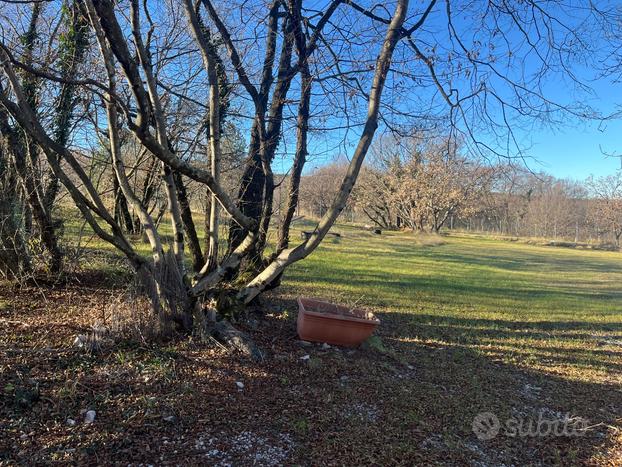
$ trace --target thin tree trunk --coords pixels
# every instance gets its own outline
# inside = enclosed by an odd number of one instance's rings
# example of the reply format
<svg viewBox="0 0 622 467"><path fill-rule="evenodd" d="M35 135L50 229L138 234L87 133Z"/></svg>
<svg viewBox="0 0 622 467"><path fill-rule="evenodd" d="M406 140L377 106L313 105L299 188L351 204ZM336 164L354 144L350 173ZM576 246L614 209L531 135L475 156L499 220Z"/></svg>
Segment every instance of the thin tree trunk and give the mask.
<svg viewBox="0 0 622 467"><path fill-rule="evenodd" d="M113 174L113 191L115 195L114 212L114 219L124 228L127 233L136 233L136 229L134 226L134 221L129 210L127 199L119 185L118 180L115 174Z"/></svg>
<svg viewBox="0 0 622 467"><path fill-rule="evenodd" d="M24 152L24 148L15 129L10 127L6 113L0 109L0 132L5 136L7 143L7 148L12 156L13 161L13 165L21 183L22 189L34 220L37 225L42 242L46 249L50 254L50 271L57 274L62 268L62 252L58 245L56 233L49 214L45 209L40 194L40 192L32 174L32 167L28 167Z"/></svg>
<svg viewBox="0 0 622 467"><path fill-rule="evenodd" d="M0 128L7 138L14 165L21 182L24 195L28 208L27 219L30 223L31 215L37 225L42 243L50 255L49 269L54 275L62 270L63 255L59 245L50 211L46 207L41 182L41 177L36 174L38 163L38 149L33 139L28 134L21 134L9 125L8 117L4 111L0 111ZM37 3L33 5L28 31L23 37L25 48L23 60L28 65L32 64L34 47L37 35L37 25L41 10L41 4ZM37 79L26 74L22 80L22 86L24 98L31 107L37 105L38 84Z"/></svg>
<svg viewBox="0 0 622 467"><path fill-rule="evenodd" d="M306 39L300 23L300 19L297 14L293 19L294 27L294 33L299 61L300 72L302 80L301 87L301 97L298 110L297 125L297 145L288 192L287 202L284 215L280 226L276 254L278 255L289 246L289 237L290 225L298 205L300 182L308 151L307 146L308 123L310 110L310 104L312 81L307 60ZM297 6L289 10L296 14L299 10Z"/></svg>
<svg viewBox="0 0 622 467"><path fill-rule="evenodd" d="M0 147L0 276L7 279L22 279L32 274L32 266L27 244L23 234L23 220L19 218L18 214L23 211L25 203L21 203L19 198L17 177L11 167L8 159Z"/></svg>
<svg viewBox="0 0 622 467"><path fill-rule="evenodd" d="M69 26L64 46L61 50L60 65L59 65L61 77L71 79L76 73L78 67L83 60L88 42L88 26L85 20L80 2L74 1L70 8L65 11L72 16L69 22ZM76 105L75 94L76 86L72 84L63 84L55 109L54 128L54 139L59 145L66 146L70 135L71 121ZM59 188L59 179L50 171L48 175L49 181L44 193L45 205L47 211L51 213Z"/></svg>
<svg viewBox="0 0 622 467"><path fill-rule="evenodd" d="M184 225L188 247L192 256L193 265L193 269L196 273L200 270L204 262L203 254L192 215L190 204L188 198L186 187L183 181L181 174L175 171L174 176L175 184L181 212L181 218Z"/></svg>
<svg viewBox="0 0 622 467"><path fill-rule="evenodd" d="M268 100L269 89L273 79L272 68L275 56L277 23L280 1L273 1L270 12L269 27L270 32L267 37L267 51L261 83L256 104L256 115L251 132L251 142L248 161L242 181L239 197L239 207L257 222L257 240L248 253L248 263L252 268L263 267L262 257L265 246L272 213L274 182L271 166L278 145L282 122L285 99L295 73L291 72L291 60L293 47L292 22L288 17L285 26L285 39L282 44L275 88L272 94L270 109L266 118L266 108ZM233 251L247 235L245 231L234 226L230 231L229 243L229 251ZM268 121L267 129L263 124Z"/></svg>
<svg viewBox="0 0 622 467"><path fill-rule="evenodd" d="M185 8L193 34L200 47L203 63L208 75L209 89L209 142L210 172L215 184L220 184L221 149L220 138L221 133L220 122L221 117L220 112L220 87L221 83L217 72L217 58L213 47L211 47L204 33L199 19L190 0L184 0ZM208 240L208 248L205 265L201 270L201 274L214 270L218 263L219 224L219 203L214 193L210 195L209 212L209 225L207 230Z"/></svg>
<svg viewBox="0 0 622 467"><path fill-rule="evenodd" d="M144 206L132 189L126 174L120 146L118 114L112 96L115 91L116 84L114 64L112 54L106 43L104 34L98 23L93 21L96 15L92 2L88 0L85 4L88 13L94 26L97 39L105 64L109 82L110 94L106 103L106 109L108 121L108 133L115 178L126 200L129 200L138 216L152 248L153 261L156 266L162 261L164 253L160 237L156 229L156 225Z"/></svg>
<svg viewBox="0 0 622 467"><path fill-rule="evenodd" d="M166 131L166 126L160 101L149 55L142 40L139 13L139 8L138 0L132 0L130 4L131 8L131 17L132 31L139 59L144 71L148 97L153 111L153 117L155 122L157 143L162 147L168 149L173 157L176 158L171 148ZM167 202L167 208L170 215L173 234L173 250L181 277L185 277L184 248L184 233L180 207L172 171L173 167L162 161L161 167Z"/></svg>
<svg viewBox="0 0 622 467"><path fill-rule="evenodd" d="M167 210L169 214L173 233L172 247L181 275L185 276L184 249L184 231L180 205L177 196L177 188L170 167L162 162L162 178L164 183L167 202Z"/></svg>

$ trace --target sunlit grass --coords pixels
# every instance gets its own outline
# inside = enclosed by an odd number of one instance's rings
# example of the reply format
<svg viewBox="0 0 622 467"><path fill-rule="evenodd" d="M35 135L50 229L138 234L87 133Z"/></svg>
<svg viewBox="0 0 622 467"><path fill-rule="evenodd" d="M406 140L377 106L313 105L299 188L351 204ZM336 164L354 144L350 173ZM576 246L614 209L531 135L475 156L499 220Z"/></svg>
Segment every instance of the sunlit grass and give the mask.
<svg viewBox="0 0 622 467"><path fill-rule="evenodd" d="M529 245L521 243L461 236L447 236L444 244L427 246L408 233L384 233L379 236L344 226L334 228L343 234L342 238L327 241L310 257L292 267L284 281L285 289L297 293L323 297L339 302L356 303L379 311L391 324L383 333L398 343L402 339L431 340L450 345L460 345L511 363L581 379L619 379L622 365L622 317L622 254L615 252L590 251Z"/></svg>
<svg viewBox="0 0 622 467"><path fill-rule="evenodd" d="M411 233L387 232L378 235L347 225L336 225L332 231L343 234L339 238L328 236L315 253L290 268L284 278L282 290L289 295L305 295L322 297L336 302L359 305L378 311L385 320L380 333L397 346L402 342L436 342L444 345L465 346L476 352L501 359L505 362L579 379L621 380L622 358L622 288L622 253L549 247L477 237L452 235L439 239L422 238ZM65 236L71 243L85 245L88 251L116 255L113 247L97 238L75 218L65 223ZM296 225L292 232L292 244L298 243L300 230L312 230L313 224L307 221ZM132 241L140 253L147 256L150 250L148 245L138 237ZM170 225L164 221L160 228L164 236L172 234ZM203 223L200 218L197 222L200 238L204 241ZM226 239L226 229L223 225L221 240Z"/></svg>

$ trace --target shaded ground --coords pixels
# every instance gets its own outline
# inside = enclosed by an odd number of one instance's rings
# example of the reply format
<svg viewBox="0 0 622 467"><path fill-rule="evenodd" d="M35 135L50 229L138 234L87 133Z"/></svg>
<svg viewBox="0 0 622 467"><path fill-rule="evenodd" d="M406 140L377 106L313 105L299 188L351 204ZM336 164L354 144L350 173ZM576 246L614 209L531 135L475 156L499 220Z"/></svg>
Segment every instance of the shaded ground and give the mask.
<svg viewBox="0 0 622 467"><path fill-rule="evenodd" d="M108 305L119 292L109 276L82 275L80 281L61 288L13 289L3 284L0 294L0 465L57 463L139 465L307 465L414 464L479 465L576 464L621 465L622 459L622 322L619 286L622 276L619 254L555 249L453 237L443 245L426 245L400 233L375 237L343 227L344 238L326 244L318 253L294 268L281 291L263 299L266 319L246 329L268 354L265 364L255 365L212 344L184 339L159 348L120 342L92 356L72 347L73 338L104 318ZM381 319L380 340L365 349L350 350L300 344L295 333L295 295L320 295L345 303L364 303L377 311ZM473 431L473 420L480 413L492 413L503 425L492 439L479 439ZM526 429L540 422L540 433L553 421L580 428L565 436L531 436ZM83 424L85 410L96 410L95 423ZM521 425L524 436L511 436L512 420Z"/></svg>

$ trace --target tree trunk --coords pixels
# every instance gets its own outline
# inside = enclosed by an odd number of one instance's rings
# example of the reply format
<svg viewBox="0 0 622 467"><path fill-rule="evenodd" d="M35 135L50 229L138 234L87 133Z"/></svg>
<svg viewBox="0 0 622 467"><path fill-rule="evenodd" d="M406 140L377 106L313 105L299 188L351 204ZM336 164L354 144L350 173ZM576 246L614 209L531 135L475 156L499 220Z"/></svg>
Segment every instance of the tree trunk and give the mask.
<svg viewBox="0 0 622 467"><path fill-rule="evenodd" d="M240 211L247 217L257 222L260 220L263 206L263 192L265 181L265 175L262 168L258 145L258 135L256 135L257 130L254 127L251 133L251 145L249 149L249 155L241 180L238 195L238 206ZM229 230L228 247L229 252L235 250L242 242L245 236L245 229L232 219ZM254 126L258 124L255 121ZM258 230L258 224L255 229Z"/></svg>
<svg viewBox="0 0 622 467"><path fill-rule="evenodd" d="M0 147L0 277L11 280L16 279L20 280L32 274L32 266L27 244L23 234L23 225L18 216L19 212L24 204L20 202L17 190L17 180L12 171L6 156Z"/></svg>
<svg viewBox="0 0 622 467"><path fill-rule="evenodd" d="M0 131L6 138L9 152L13 159L13 163L20 180L25 199L29 207L28 220L32 216L37 226L42 243L50 256L49 267L51 273L58 274L62 269L63 255L59 245L50 211L46 209L45 199L40 180L40 174L36 173L38 165L38 147L30 136L10 126L7 114L4 110L0 110ZM28 32L22 37L25 46L25 50L23 59L26 64L31 65L33 52L36 40L38 19L41 12L41 4L37 3L33 5ZM32 106L36 106L39 85L36 78L26 74L21 81L26 101Z"/></svg>
<svg viewBox="0 0 622 467"><path fill-rule="evenodd" d="M176 172L174 174L175 186L179 202L181 218L183 223L186 236L186 240L192 257L193 269L196 272L200 271L204 261L203 255L199 239L196 230L187 194L187 190L180 173Z"/></svg>
<svg viewBox="0 0 622 467"><path fill-rule="evenodd" d="M16 129L9 125L8 118L5 112L0 109L0 131L5 137L7 144L7 149L12 157L14 167L19 179L24 195L33 218L38 228L40 237L44 246L50 255L50 260L49 267L51 272L55 274L60 272L62 268L62 252L59 246L53 223L48 212L44 208L40 187L34 179L33 168L28 166L25 153L25 149L22 143L23 139L18 136Z"/></svg>
<svg viewBox="0 0 622 467"><path fill-rule="evenodd" d="M60 49L60 62L59 66L61 77L69 80L74 77L78 67L83 61L88 41L88 26L80 2L74 1L71 6L66 10L66 14L71 16L66 37ZM76 105L75 94L76 86L72 84L63 84L55 107L54 128L54 139L59 145L66 146L70 136L71 122ZM59 180L51 170L48 172L49 182L44 192L46 210L51 213L59 190Z"/></svg>
<svg viewBox="0 0 622 467"><path fill-rule="evenodd" d="M298 205L300 181L307 155L307 139L312 81L307 60L306 38L302 30L299 17L294 17L293 22L294 26L293 30L298 54L301 78L301 96L298 110L297 125L297 143L295 156L290 179L286 208L280 226L276 251L276 256L289 246L289 235L290 225ZM298 8L294 7L289 9L297 14Z"/></svg>
<svg viewBox="0 0 622 467"><path fill-rule="evenodd" d="M172 171L168 165L162 163L162 178L164 183L167 201L167 210L170 216L171 225L173 233L172 247L180 273L185 276L184 249L184 228L181 216L181 210L178 198L176 185Z"/></svg>
<svg viewBox="0 0 622 467"><path fill-rule="evenodd" d="M129 210L127 199L120 187L116 175L113 173L113 192L115 193L114 212L113 214L115 221L121 225L127 233L137 233L134 225L134 221Z"/></svg>

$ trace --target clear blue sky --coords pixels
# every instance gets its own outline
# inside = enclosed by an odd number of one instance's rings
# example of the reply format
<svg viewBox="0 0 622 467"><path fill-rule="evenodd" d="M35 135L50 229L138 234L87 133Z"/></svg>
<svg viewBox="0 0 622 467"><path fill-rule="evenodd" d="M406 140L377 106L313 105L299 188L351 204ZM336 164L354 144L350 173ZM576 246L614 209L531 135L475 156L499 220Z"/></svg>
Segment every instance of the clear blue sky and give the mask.
<svg viewBox="0 0 622 467"><path fill-rule="evenodd" d="M477 27L481 4L476 2L455 2L452 16L459 36L469 49L477 50L484 57L489 54L495 57L495 67L512 81L556 104L571 107L578 103L586 104L602 115L610 115L622 110L622 83L615 83L611 77L592 80L602 72L601 66L612 44L598 43L604 35L599 28L584 37L591 47L571 59L560 53L562 66L556 62L557 54L547 49L548 40L540 38L541 28L525 27L532 41L528 41L508 17L499 27L504 31L502 35L490 35L490 28ZM621 167L621 160L605 154L622 155L622 119L602 121L582 121L567 114L554 114L553 118L563 120L553 127L543 125L534 115L524 116L508 108L504 115L493 98L485 100L486 117L469 113L470 101L463 105L467 112L464 121L474 122L483 121L482 126L504 125L504 121L508 122L530 169L536 172L543 171L556 177L583 180L592 174L598 176L612 174ZM439 2L426 22L426 27L418 32L415 39L427 53L436 57L435 69L446 91L457 88L461 97L471 95L481 81L486 83L489 94L495 94L518 107L540 109L541 100L528 98L526 106L513 100L514 88L482 67L485 73L475 78L457 71L456 64L467 61L454 58L460 50L448 36L444 2ZM412 55L395 53L394 67L425 77L413 84L405 78L406 90L390 98L388 85L383 97L406 114L419 107L425 115L429 102L441 103L438 107L430 105L432 109L446 109L435 86L427 78L427 68ZM327 132L326 136L315 134L309 140L310 156L307 172L341 154L351 155L361 127L352 127L347 131ZM582 22L587 10L572 2L567 12L559 7L565 2L550 2L547 11L581 34L585 27ZM476 138L504 153L505 136L484 130L474 130ZM571 44L567 31L554 20L551 26L556 36L555 44ZM334 127L361 121L364 111L363 105L354 118L344 122L336 105ZM619 6L618 0L595 0L600 8ZM541 68L546 69L545 78L536 80L537 86L532 87L530 76L537 75ZM427 1L413 5L411 22L419 17L415 12L426 7ZM567 64L579 82L589 87L590 91L579 87L567 72ZM291 160L284 158L281 173L288 169ZM516 155L516 148L510 144L509 155ZM375 51L367 51L370 59L375 57ZM537 44L538 55L532 49L532 43ZM548 57L545 67L541 61L543 56ZM347 144L339 145L343 137ZM542 112L539 116L546 117L548 113ZM458 5L462 5L466 12L462 12Z"/></svg>
<svg viewBox="0 0 622 467"><path fill-rule="evenodd" d="M531 138L533 145L527 152L534 160L528 162L529 167L535 171L541 169L559 178L583 179L592 174L599 176L613 173L620 168L620 158L606 157L605 153L614 153L622 156L622 121L618 120L599 125L595 123L579 125L575 123L562 127L556 131L544 129L539 132L532 133Z"/></svg>
<svg viewBox="0 0 622 467"><path fill-rule="evenodd" d="M620 158L609 157L605 154L622 155L622 118L603 121L582 121L567 115L556 117L564 120L553 128L539 125L535 120L531 126L525 122L515 122L511 116L509 120L523 146L529 168L535 171L543 170L557 177L581 180L592 174L598 176L612 174L621 167ZM590 89L580 89L566 72L558 68L543 85L543 95L549 100L562 105L585 104L603 116L610 116L622 110L622 83L614 81L618 76L602 77L601 65L615 63L609 54L614 45L602 30L598 29L583 37L592 47L585 60L566 61L577 80ZM509 28L506 37L510 40L516 56L523 60L516 64L526 72L539 70L542 65L538 58L526 45L522 34L518 34L515 28ZM572 7L568 16L553 2L545 8L567 25L576 25L580 36L585 28L573 17L583 18L582 10L577 8L578 3L568 2ZM459 20L461 32L467 39L477 38L486 41L486 33L479 37L468 20L464 22ZM613 7L619 8L618 0L596 0L597 5L604 10ZM533 27L528 29L534 43L547 43L536 40ZM565 35L564 29L560 29L561 37Z"/></svg>
<svg viewBox="0 0 622 467"><path fill-rule="evenodd" d="M514 125L513 117L509 119L524 147L524 154L529 157L527 164L534 171L543 170L559 178L584 179L591 174L598 176L612 174L621 167L619 158L606 156L610 154L622 156L622 118L603 121L583 121L567 116L556 116L564 120L554 128L546 127L535 122L526 129L518 122ZM569 74L558 66L543 86L543 95L549 100L562 105L585 104L603 116L610 116L622 110L622 83L614 81L619 75L602 77L603 68L619 62L608 54L619 44L601 29L602 23L583 22L585 18L592 18L587 9L577 8L582 2L551 2L546 5L547 11L569 27L574 26L580 37L591 45L584 59L570 60L564 55L562 61L569 66L576 79L589 89L577 87ZM512 44L508 47L523 61L515 64L527 73L538 71L542 65L538 55L533 53L515 27L509 26L505 35ZM459 19L461 34L467 39L477 38L485 43L488 37L486 32L480 35L474 29L469 19L463 22ZM538 48L545 57L548 50L546 41L540 41L540 28L523 26L531 38L532 43L546 45ZM596 0L595 4L603 11L620 7L619 0ZM558 39L568 37L564 28L555 28L557 23L553 22L553 33L557 36L556 43L567 43ZM503 50L503 42L497 42L498 50ZM494 53L503 61L504 54ZM617 36L617 24L613 33ZM570 43L574 42L574 38L570 36ZM523 10L519 5L517 11Z"/></svg>
<svg viewBox="0 0 622 467"><path fill-rule="evenodd" d="M621 167L620 157L608 157L607 155L622 156L622 117L601 122L593 121L578 122L570 120L554 129L544 128L536 128L525 137L531 141L532 145L526 152L533 160L527 162L533 171L543 170L559 178L584 179L592 174L598 176L612 174ZM622 83L616 83L611 79L602 79L596 82L587 83L593 88L593 96L588 103L604 115L611 115L621 110L622 98ZM551 99L563 101L565 89L561 87L551 91ZM580 78L587 77L587 73L581 73Z"/></svg>

